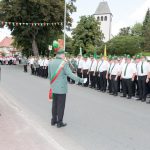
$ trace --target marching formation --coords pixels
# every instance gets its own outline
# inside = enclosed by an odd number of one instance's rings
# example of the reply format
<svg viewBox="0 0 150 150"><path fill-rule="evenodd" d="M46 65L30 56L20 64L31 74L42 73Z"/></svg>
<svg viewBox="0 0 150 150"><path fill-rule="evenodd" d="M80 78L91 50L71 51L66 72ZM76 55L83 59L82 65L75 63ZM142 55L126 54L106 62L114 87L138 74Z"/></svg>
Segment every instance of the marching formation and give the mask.
<svg viewBox="0 0 150 150"><path fill-rule="evenodd" d="M7 57L0 56L0 64L3 65L16 65L17 61L19 61L19 64L21 60L22 59L18 58L11 56L5 56Z"/></svg>
<svg viewBox="0 0 150 150"><path fill-rule="evenodd" d="M83 84L79 83L77 84L83 86L92 88L104 93L107 92L111 95L116 96L118 96L118 93L122 93L122 97L129 99L134 98L137 100L142 100L140 101L145 102L150 103L150 101L147 97L147 96L150 92L150 63L144 56L138 55L131 58L131 56L130 55L126 55L121 57L114 56L110 56L106 59L104 56L100 57L97 57L96 60L92 54L89 58L87 55L82 56L78 55L77 57L67 58L66 59L68 60L70 67L73 70L71 71L75 73L81 78L87 78L87 82ZM29 60L25 59L24 58L25 73L27 70L27 66L28 62L29 62L31 69L31 74L46 78L48 77L48 66L50 59L46 57L30 57ZM71 83L75 83L75 81L74 81L68 77L68 81Z"/></svg>

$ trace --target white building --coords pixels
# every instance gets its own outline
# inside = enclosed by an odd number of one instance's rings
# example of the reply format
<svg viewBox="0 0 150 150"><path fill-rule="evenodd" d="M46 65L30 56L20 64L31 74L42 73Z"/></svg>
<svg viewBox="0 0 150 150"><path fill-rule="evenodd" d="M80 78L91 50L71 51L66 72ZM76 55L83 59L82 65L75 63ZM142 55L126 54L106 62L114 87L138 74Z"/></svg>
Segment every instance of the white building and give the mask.
<svg viewBox="0 0 150 150"><path fill-rule="evenodd" d="M104 37L104 42L106 42L110 40L111 38L111 26L112 18L112 14L109 7L107 2L105 1L101 2L100 3L94 14L95 18L99 21L101 22L101 29L103 33L105 38Z"/></svg>

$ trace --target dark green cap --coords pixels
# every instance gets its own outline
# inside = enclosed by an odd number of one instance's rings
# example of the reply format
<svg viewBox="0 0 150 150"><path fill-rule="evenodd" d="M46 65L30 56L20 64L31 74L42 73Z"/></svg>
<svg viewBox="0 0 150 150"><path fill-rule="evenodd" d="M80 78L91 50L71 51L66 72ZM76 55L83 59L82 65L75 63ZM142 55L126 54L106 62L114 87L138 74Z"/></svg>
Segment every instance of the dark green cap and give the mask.
<svg viewBox="0 0 150 150"><path fill-rule="evenodd" d="M131 59L131 56L129 55L127 55L126 58Z"/></svg>
<svg viewBox="0 0 150 150"><path fill-rule="evenodd" d="M142 57L139 55L140 54L136 55L136 59L140 59Z"/></svg>
<svg viewBox="0 0 150 150"><path fill-rule="evenodd" d="M82 56L85 58L87 58L87 55L85 54Z"/></svg>

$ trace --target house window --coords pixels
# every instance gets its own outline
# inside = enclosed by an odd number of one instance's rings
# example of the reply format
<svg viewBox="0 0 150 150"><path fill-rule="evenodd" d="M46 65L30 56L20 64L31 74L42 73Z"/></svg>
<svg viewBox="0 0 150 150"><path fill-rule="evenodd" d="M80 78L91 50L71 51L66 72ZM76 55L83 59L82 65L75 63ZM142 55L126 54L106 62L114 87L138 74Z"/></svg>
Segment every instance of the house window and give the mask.
<svg viewBox="0 0 150 150"><path fill-rule="evenodd" d="M97 18L97 21L101 20L100 19L99 15Z"/></svg>
<svg viewBox="0 0 150 150"><path fill-rule="evenodd" d="M103 16L101 16L101 21L103 21Z"/></svg>
<svg viewBox="0 0 150 150"><path fill-rule="evenodd" d="M105 15L104 20L107 21L107 16L106 17Z"/></svg>

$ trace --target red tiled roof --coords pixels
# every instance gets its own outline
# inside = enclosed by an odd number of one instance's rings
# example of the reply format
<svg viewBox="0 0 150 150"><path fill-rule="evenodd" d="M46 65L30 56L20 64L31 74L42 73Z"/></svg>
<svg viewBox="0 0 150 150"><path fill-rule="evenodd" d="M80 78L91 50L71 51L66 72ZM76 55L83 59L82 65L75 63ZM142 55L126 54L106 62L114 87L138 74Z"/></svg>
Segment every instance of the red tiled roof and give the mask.
<svg viewBox="0 0 150 150"><path fill-rule="evenodd" d="M5 37L0 43L0 47L14 47L11 45L13 41L12 37Z"/></svg>

